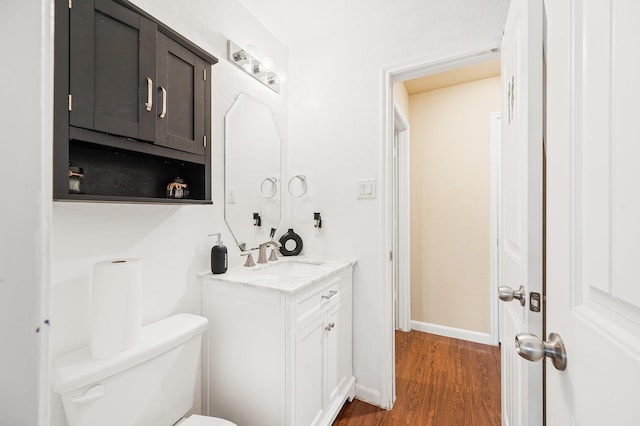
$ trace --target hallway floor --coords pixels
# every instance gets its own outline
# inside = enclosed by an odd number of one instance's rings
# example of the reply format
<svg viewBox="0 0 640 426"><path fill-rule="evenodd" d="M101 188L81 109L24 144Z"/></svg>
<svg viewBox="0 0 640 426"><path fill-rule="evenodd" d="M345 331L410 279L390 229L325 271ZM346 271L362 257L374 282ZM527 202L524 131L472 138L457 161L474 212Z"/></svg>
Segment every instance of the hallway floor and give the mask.
<svg viewBox="0 0 640 426"><path fill-rule="evenodd" d="M428 425L441 426L463 425L468 426L485 426L500 425L500 348L416 331L406 332L396 331L396 400L393 410L387 410L356 400L351 403L346 403L333 426L405 425L418 426Z"/></svg>

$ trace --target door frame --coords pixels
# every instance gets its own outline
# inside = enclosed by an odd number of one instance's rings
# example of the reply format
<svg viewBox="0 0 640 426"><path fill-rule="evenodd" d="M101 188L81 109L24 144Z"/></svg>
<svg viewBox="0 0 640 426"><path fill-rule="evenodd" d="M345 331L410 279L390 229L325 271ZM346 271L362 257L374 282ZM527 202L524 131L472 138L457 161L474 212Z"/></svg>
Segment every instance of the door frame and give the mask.
<svg viewBox="0 0 640 426"><path fill-rule="evenodd" d="M383 275L389 285L381 286L379 298L381 302L381 318L380 339L381 343L379 356L380 384L380 407L388 409L392 408L395 400L395 322L393 276L393 269L389 253L393 245L393 220L391 207L393 178L392 174L393 158L394 124L393 84L429 74L433 74L471 65L500 57L500 40L496 39L493 43L473 49L444 56L422 59L382 68L382 118L380 152L382 176L381 210L383 223L381 239L384 243L380 261L383 265ZM492 317L492 322L497 320Z"/></svg>
<svg viewBox="0 0 640 426"><path fill-rule="evenodd" d="M394 288L397 292L397 305L393 308L398 310L395 314L396 323L395 328L407 332L411 330L410 266L410 153L410 130L408 118L394 105L394 138L397 132L397 150L395 159L397 170L397 181L394 182L393 176L390 176L392 183L392 198L391 209L395 209L393 205L397 202L398 223L396 227L398 233L397 238L397 248L392 250L392 261L399 274L393 276L394 282ZM392 141L390 158L394 161ZM393 196L395 191L398 196Z"/></svg>

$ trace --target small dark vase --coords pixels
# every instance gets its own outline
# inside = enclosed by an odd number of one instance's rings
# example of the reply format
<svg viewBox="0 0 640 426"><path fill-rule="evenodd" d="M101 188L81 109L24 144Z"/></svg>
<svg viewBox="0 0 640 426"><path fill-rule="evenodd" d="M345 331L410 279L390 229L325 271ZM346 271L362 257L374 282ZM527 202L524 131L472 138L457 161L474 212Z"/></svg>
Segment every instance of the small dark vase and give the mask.
<svg viewBox="0 0 640 426"><path fill-rule="evenodd" d="M281 245L280 249L280 253L284 256L294 256L299 255L302 250L303 246L303 242L300 236L296 233L295 233L291 227L286 233L282 235L279 241Z"/></svg>

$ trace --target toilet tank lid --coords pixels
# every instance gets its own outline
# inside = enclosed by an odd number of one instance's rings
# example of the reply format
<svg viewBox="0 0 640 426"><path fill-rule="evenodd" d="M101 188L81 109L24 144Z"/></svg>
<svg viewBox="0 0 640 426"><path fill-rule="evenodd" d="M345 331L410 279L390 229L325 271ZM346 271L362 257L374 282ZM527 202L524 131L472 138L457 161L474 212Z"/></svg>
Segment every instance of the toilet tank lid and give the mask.
<svg viewBox="0 0 640 426"><path fill-rule="evenodd" d="M52 389L58 393L63 393L82 387L111 376L142 363L184 343L194 337L205 332L209 320L200 316L188 314L177 314L142 327L138 344L125 351L121 352L119 356L109 359L96 359L92 357L90 346L62 355L54 360L52 368Z"/></svg>

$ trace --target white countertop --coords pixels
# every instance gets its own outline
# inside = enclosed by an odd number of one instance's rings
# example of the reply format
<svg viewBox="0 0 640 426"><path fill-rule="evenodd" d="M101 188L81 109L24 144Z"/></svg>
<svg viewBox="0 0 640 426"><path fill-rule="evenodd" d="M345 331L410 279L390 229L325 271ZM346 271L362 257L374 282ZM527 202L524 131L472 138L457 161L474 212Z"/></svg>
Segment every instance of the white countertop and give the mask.
<svg viewBox="0 0 640 426"><path fill-rule="evenodd" d="M271 261L266 264L258 264L253 267L247 267L241 266L230 269L225 274L213 274L209 272L197 274L205 284L209 280L231 283L289 294L293 294L305 289L326 278L356 264L356 259L348 258L338 258L314 256L290 256L288 257L281 257L276 261Z"/></svg>

